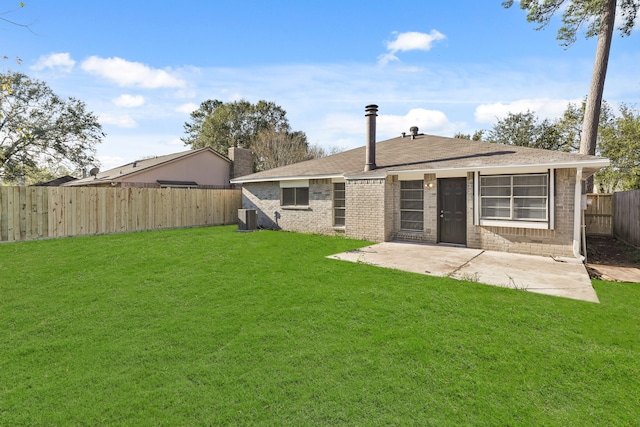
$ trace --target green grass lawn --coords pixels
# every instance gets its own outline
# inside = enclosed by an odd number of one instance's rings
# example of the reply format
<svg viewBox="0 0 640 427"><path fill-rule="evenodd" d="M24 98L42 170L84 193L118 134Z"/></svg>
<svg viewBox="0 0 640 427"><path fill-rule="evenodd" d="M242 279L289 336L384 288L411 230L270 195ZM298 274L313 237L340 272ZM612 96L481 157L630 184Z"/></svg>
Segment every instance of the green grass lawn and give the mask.
<svg viewBox="0 0 640 427"><path fill-rule="evenodd" d="M328 255L367 245L365 241L268 231L237 233L234 226L84 237L0 245L0 425L438 425L591 425L595 426L638 425L640 410L640 285L594 281L601 304L596 304L326 259Z"/></svg>

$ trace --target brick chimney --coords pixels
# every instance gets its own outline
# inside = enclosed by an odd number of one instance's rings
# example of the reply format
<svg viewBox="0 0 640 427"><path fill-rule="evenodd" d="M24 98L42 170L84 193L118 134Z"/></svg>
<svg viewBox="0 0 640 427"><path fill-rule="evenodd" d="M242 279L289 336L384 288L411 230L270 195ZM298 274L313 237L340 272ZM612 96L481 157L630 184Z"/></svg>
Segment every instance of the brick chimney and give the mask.
<svg viewBox="0 0 640 427"><path fill-rule="evenodd" d="M232 161L231 170L231 179L235 178L253 173L253 154L251 150L243 148L235 147L230 147L228 158Z"/></svg>
<svg viewBox="0 0 640 427"><path fill-rule="evenodd" d="M375 156L376 132L376 121L378 106L373 104L365 106L365 115L367 123L366 157L365 161L364 172L376 169Z"/></svg>

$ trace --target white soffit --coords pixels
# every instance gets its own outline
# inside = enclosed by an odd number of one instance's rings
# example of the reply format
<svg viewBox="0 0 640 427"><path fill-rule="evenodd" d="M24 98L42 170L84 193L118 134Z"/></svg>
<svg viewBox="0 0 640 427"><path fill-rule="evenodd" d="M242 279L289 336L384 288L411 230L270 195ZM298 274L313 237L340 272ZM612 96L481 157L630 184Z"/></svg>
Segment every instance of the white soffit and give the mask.
<svg viewBox="0 0 640 427"><path fill-rule="evenodd" d="M425 173L423 172L415 172L411 173L403 174L398 174L398 179L401 181L409 181L420 180L424 180Z"/></svg>
<svg viewBox="0 0 640 427"><path fill-rule="evenodd" d="M274 182L287 182L305 180L303 181L326 179L341 178L345 177L341 174L331 174L329 175L299 176L285 176L275 177L255 178L243 179L242 177L236 178L230 180L231 183L237 183L241 184L246 183Z"/></svg>
<svg viewBox="0 0 640 427"><path fill-rule="evenodd" d="M290 180L288 181L280 181L280 188L291 188L308 187L309 185L309 180Z"/></svg>

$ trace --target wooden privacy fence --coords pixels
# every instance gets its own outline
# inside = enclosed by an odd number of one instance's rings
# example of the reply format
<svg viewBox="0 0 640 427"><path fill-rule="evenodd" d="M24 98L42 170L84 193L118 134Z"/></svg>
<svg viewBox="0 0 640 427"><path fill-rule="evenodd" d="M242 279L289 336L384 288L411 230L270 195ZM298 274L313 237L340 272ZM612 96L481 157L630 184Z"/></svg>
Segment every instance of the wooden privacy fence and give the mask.
<svg viewBox="0 0 640 427"><path fill-rule="evenodd" d="M614 223L613 232L616 237L635 246L640 247L640 190L627 191L614 193L613 204L614 216L613 225Z"/></svg>
<svg viewBox="0 0 640 427"><path fill-rule="evenodd" d="M54 187L0 187L0 241L13 241L60 237L200 226L230 224L237 223L237 213L241 206L241 190L219 189L178 189L132 188Z"/></svg>
<svg viewBox="0 0 640 427"><path fill-rule="evenodd" d="M602 235L611 236L613 232L613 227L612 223L613 219L612 196L611 194L587 194L587 208L585 212L586 235Z"/></svg>

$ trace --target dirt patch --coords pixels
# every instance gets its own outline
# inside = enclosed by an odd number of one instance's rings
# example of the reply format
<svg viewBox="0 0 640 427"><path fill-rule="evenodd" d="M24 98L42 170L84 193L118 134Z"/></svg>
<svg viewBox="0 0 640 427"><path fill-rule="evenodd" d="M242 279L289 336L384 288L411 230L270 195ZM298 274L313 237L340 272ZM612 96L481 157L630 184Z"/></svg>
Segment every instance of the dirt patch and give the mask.
<svg viewBox="0 0 640 427"><path fill-rule="evenodd" d="M622 241L612 237L589 236L587 239L587 262L591 264L596 264L617 266L626 267L640 267L640 249L634 247Z"/></svg>
<svg viewBox="0 0 640 427"><path fill-rule="evenodd" d="M587 239L587 269L592 278L601 278L601 273L597 270L590 265L599 265L617 267L621 267L640 268L640 249L626 243L613 237L589 236Z"/></svg>

